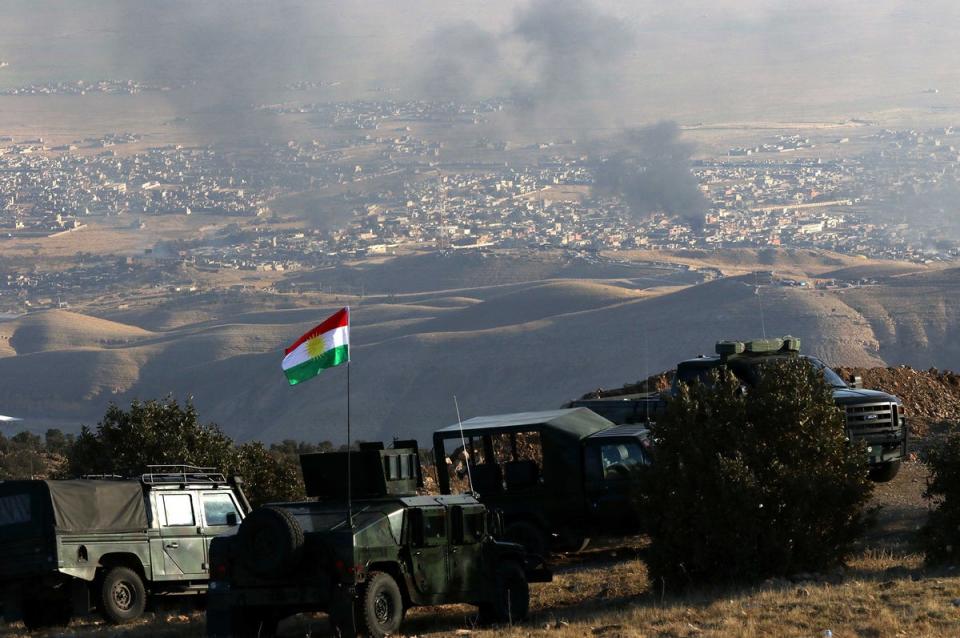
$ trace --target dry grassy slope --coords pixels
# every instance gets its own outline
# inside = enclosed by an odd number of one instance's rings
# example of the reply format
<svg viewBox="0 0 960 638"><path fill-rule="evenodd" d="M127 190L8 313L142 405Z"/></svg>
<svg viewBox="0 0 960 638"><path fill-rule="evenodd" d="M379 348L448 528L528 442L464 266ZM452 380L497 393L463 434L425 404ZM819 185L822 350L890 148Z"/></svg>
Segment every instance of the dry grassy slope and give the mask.
<svg viewBox="0 0 960 638"><path fill-rule="evenodd" d="M766 285L758 291L750 274L656 295L606 283L563 280L478 289L468 297L420 294L398 297L406 303L367 304L354 308L353 419L356 437L370 439L413 434L425 441L432 429L454 421L452 395L457 394L464 415L554 407L595 387L615 387L675 365L678 359L712 351L715 339L791 333L802 338L806 350L832 363L868 367L917 359L943 367L956 366L960 352L948 346L957 316L950 294L954 273L922 273L889 278L881 285L835 293ZM103 413L108 398L124 403L134 397L193 396L204 418L215 420L239 438L342 439L345 410L343 369L330 371L304 387L289 388L278 369L284 346L334 308L324 307L247 313L154 333L119 324L58 313L37 313L0 325L0 334L12 334L14 343L24 342L49 351L0 358L0 403L7 413L93 422ZM92 332L61 340L51 326L67 330L73 325L92 327ZM926 341L902 347L900 339L923 332ZM915 293L924 303L909 303Z"/></svg>
<svg viewBox="0 0 960 638"><path fill-rule="evenodd" d="M61 350L88 347L99 347L131 344L151 336L150 332L133 326L97 318L62 310L50 310L27 315L18 319L0 324L0 333L17 354L26 354L54 350Z"/></svg>
<svg viewBox="0 0 960 638"><path fill-rule="evenodd" d="M358 264L353 267L313 271L292 276L289 280L307 287L321 285L327 290L358 293L362 288L367 293L400 294L406 295L424 293L433 296L439 291L471 290L468 296L474 297L473 289L525 284L529 282L553 279L614 279L650 275L656 277L659 269L634 265L571 259L556 253L536 253L456 254L432 254L403 256L377 263ZM696 276L690 276L687 283L694 283Z"/></svg>
<svg viewBox="0 0 960 638"><path fill-rule="evenodd" d="M960 268L902 275L883 279L879 285L834 292L835 297L861 315L869 324L879 343L879 356L890 363L904 363L919 367L957 368L960 362Z"/></svg>
<svg viewBox="0 0 960 638"><path fill-rule="evenodd" d="M568 313L597 309L639 299L645 296L642 292L620 286L581 280L560 280L513 289L452 313L447 314L421 327L425 331L445 332L450 331L479 330L525 323Z"/></svg>
<svg viewBox="0 0 960 638"><path fill-rule="evenodd" d="M425 438L433 428L453 421L452 395L457 394L465 415L555 406L596 384L616 384L642 376L646 370L670 367L678 356L711 350L716 334L748 337L760 331L753 287L737 280L726 280L660 298L624 302L617 296L614 306L561 314L532 322L482 330L417 332L417 325L409 326L393 338L370 343L362 326L356 329L353 371L354 402L353 413L357 436L368 439L409 433ZM220 361L205 368L204 374L168 379L178 393L193 393L199 404L225 424L245 425L240 436L323 438L341 437L344 411L342 370L325 373L325 379L297 389L287 388L277 374L278 355L273 353ZM815 301L820 298L805 291L775 289L765 316L767 323L809 339L815 334L852 331L850 316L841 313L827 314ZM871 366L879 362L846 337L822 340L819 353ZM230 377L229 386L258 388L256 392L225 392L223 378ZM539 286L535 286L526 300L537 302Z"/></svg>
<svg viewBox="0 0 960 638"><path fill-rule="evenodd" d="M716 267L728 274L741 274L758 270L774 270L781 274L811 276L844 268L891 264L892 262L873 261L827 251L785 248L781 249L745 249L724 249L715 251L699 250L652 251L648 250L624 251L609 254L614 258L641 261L658 261L692 265Z"/></svg>

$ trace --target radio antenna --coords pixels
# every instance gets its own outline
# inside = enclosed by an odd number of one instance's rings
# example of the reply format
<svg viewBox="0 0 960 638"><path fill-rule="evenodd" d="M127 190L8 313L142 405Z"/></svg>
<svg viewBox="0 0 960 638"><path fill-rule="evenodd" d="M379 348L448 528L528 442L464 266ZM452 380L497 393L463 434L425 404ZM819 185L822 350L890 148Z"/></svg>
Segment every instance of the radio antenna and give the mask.
<svg viewBox="0 0 960 638"><path fill-rule="evenodd" d="M472 481L472 473L470 467L471 459L468 452L465 439L460 412L456 395L453 395L461 439L463 453L466 464L468 481L470 493L475 495L475 493Z"/></svg>
<svg viewBox="0 0 960 638"><path fill-rule="evenodd" d="M758 301L762 335L764 339L766 338L765 323L764 312L758 273L758 271L754 271L755 279L755 292Z"/></svg>

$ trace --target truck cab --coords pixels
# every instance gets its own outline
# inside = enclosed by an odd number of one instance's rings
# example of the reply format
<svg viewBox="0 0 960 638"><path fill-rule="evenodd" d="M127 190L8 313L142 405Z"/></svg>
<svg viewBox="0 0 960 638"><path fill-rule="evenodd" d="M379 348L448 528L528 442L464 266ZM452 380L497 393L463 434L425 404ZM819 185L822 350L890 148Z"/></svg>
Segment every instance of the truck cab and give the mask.
<svg viewBox="0 0 960 638"><path fill-rule="evenodd" d="M503 513L506 537L521 543L534 553L544 553L551 550L574 550L584 547L591 536L638 531L641 521L633 496L637 472L650 462L648 431L639 425L617 426L584 407L477 417L436 431L433 436L434 453L441 493L472 492L484 504Z"/></svg>
<svg viewBox="0 0 960 638"><path fill-rule="evenodd" d="M758 339L747 341L718 341L715 347L716 354L688 359L678 364L671 388L663 394L654 393L640 394L599 393L571 402L570 406L587 407L617 423L653 423L665 407L667 398L676 394L681 383L712 383L713 375L719 369L729 370L747 389L755 384L766 367L779 361L801 359L819 370L832 391L835 404L844 411L850 441L861 441L866 444L870 470L870 478L877 482L889 481L895 477L907 452L909 430L903 403L898 397L879 391L863 389L857 379L850 385L822 361L812 356L800 353L800 339L786 336L781 338Z"/></svg>

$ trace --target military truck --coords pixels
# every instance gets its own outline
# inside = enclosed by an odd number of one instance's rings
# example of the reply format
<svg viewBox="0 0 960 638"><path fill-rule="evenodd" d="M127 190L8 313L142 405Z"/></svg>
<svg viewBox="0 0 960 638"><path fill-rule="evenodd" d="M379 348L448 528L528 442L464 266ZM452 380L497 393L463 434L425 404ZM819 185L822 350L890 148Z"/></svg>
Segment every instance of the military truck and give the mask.
<svg viewBox="0 0 960 638"><path fill-rule="evenodd" d="M800 354L800 339L788 336L780 338L745 341L722 341L715 343L716 356L703 356L679 362L671 389L665 393L637 394L596 393L592 396L571 402L570 406L586 407L617 423L649 423L664 409L666 397L676 394L680 383L689 383L698 380L709 383L713 372L722 368L729 370L747 387L754 385L766 366L774 362L799 358L820 370L831 387L836 404L844 410L849 439L866 443L870 467L870 478L877 482L889 481L896 476L907 451L909 429L902 401L897 397L883 392L863 389L858 377L849 384L823 362L812 356Z"/></svg>
<svg viewBox="0 0 960 638"><path fill-rule="evenodd" d="M208 585L208 545L215 535L233 533L249 508L238 477L228 481L215 469L181 466L152 466L138 480L107 477L76 480L28 480L0 481L0 584L4 618L10 622L21 618L28 629L67 624L74 614L85 614L95 607L110 623L127 623L141 616L151 595L204 593Z"/></svg>
<svg viewBox="0 0 960 638"><path fill-rule="evenodd" d="M548 582L551 576L541 557L530 555L520 545L495 540L501 521L472 496L418 496L423 481L416 441L397 442L391 450L374 442L349 453L337 452L301 455L301 463L307 494L317 501L272 504L254 510L242 523L236 536L216 538L211 545L211 582L207 613L207 636L274 636L280 619L302 612L326 612L339 636L367 635L378 638L398 633L405 611L412 606L463 603L479 606L480 622L506 622L523 620L529 608L528 582Z"/></svg>
<svg viewBox="0 0 960 638"><path fill-rule="evenodd" d="M433 444L440 492L446 495L458 490L473 492L482 503L503 513L506 538L520 543L533 553L583 549L593 536L638 532L643 520L633 497L637 469L649 463L647 428L635 425L618 426L584 407L476 417L433 432Z"/></svg>

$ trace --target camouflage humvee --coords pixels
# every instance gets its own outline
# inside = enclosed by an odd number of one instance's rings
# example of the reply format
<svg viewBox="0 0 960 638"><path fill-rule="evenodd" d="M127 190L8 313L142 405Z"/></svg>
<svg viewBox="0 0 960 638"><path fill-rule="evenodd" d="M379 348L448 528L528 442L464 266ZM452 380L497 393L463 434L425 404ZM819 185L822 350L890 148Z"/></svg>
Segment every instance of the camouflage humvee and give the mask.
<svg viewBox="0 0 960 638"><path fill-rule="evenodd" d="M211 584L207 615L207 636L274 636L280 619L301 612L326 612L340 636L385 636L397 634L406 609L412 606L465 603L479 606L481 622L505 622L525 617L529 601L528 583L551 580L541 558L527 554L521 545L493 540L500 521L472 496L417 496L422 480L416 442L404 442L385 450L381 444L366 444L351 454L352 517L346 506L347 454L343 452L302 455L301 461L307 492L318 501L273 504L257 509L245 519L236 536L215 539L211 547Z"/></svg>

